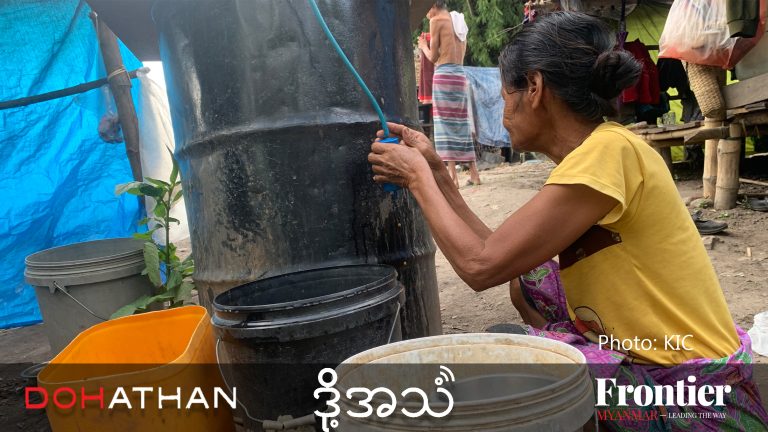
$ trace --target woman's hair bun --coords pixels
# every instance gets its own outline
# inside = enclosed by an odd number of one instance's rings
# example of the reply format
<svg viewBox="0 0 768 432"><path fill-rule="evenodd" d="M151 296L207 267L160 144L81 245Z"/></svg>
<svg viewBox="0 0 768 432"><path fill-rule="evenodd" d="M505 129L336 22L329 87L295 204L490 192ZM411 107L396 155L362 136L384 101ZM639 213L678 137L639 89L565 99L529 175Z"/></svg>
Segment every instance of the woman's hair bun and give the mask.
<svg viewBox="0 0 768 432"><path fill-rule="evenodd" d="M523 27L503 50L499 60L503 84L508 89L525 89L528 84L528 77L531 72L540 72L545 85L576 114L596 123L615 114L615 106L610 102L626 88L636 83L642 71L641 65L628 51L616 50L615 32L599 19L582 13L559 11L541 17Z"/></svg>
<svg viewBox="0 0 768 432"><path fill-rule="evenodd" d="M627 51L618 49L605 51L598 56L592 69L591 78L589 88L596 95L606 100L610 100L618 96L625 89L637 83L642 72L642 65Z"/></svg>

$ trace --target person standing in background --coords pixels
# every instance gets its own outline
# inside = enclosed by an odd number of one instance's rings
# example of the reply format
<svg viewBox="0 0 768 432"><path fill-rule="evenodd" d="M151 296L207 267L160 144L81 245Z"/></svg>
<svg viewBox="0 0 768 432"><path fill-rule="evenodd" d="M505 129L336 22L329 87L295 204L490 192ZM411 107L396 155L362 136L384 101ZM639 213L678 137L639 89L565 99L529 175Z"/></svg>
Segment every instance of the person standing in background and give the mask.
<svg viewBox="0 0 768 432"><path fill-rule="evenodd" d="M469 110L468 83L463 67L468 29L462 13L447 11L446 0L436 0L427 14L430 24L430 44L423 35L419 39L418 46L429 60L435 64L432 91L435 146L438 154L447 165L449 173L455 185L459 188L459 182L456 170L456 162L469 162L470 178L467 185L477 185L481 183L477 168L471 129L471 118Z"/></svg>

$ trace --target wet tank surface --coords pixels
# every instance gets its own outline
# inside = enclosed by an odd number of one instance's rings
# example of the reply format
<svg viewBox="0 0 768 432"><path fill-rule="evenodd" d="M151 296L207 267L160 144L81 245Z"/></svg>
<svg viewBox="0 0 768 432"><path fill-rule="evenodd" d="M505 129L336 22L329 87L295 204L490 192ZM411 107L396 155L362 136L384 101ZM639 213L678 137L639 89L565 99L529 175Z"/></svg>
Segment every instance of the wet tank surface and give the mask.
<svg viewBox="0 0 768 432"><path fill-rule="evenodd" d="M209 306L213 296L242 283L290 272L345 264L382 263L396 267L407 294L402 316L403 336L409 338L438 334L442 331L434 260L435 246L418 206L406 190L391 195L372 181L372 173L367 160L370 144L380 126L372 107L327 41L306 0L260 1L210 0L195 2L194 6L171 0L159 0L152 12L160 34L160 43L182 175L196 269L195 277L202 303ZM339 1L319 1L319 5L333 33L368 84L390 120L414 125L418 123L409 22L409 0Z"/></svg>

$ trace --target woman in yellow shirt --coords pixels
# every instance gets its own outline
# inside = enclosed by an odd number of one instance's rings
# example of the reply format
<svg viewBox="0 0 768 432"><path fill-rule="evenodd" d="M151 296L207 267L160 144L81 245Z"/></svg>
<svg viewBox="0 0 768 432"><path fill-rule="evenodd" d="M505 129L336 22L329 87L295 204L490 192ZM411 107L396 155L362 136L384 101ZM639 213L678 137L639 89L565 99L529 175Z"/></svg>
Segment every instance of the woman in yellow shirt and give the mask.
<svg viewBox="0 0 768 432"><path fill-rule="evenodd" d="M505 108L503 121L515 150L542 152L557 164L541 191L493 232L465 204L425 135L400 125L390 123L390 130L400 137L404 145L373 144L369 157L376 182L394 183L408 188L420 205L438 245L459 276L477 292L510 281L512 301L526 323L525 333L562 340L582 350L597 377L617 379L616 385L674 385L682 380L685 385L729 385L732 391L722 394L724 406L680 399L673 405L634 406L647 414L641 423L635 418L602 418L612 430L766 430L767 416L752 378L750 341L746 333L734 325L714 271L694 225L660 156L647 144L621 125L603 120L614 113L613 99L638 80L642 68L627 51L615 50L615 37L599 20L581 14L561 12L547 16L525 26L501 54L500 65ZM618 393L598 385L597 401L616 408Z"/></svg>

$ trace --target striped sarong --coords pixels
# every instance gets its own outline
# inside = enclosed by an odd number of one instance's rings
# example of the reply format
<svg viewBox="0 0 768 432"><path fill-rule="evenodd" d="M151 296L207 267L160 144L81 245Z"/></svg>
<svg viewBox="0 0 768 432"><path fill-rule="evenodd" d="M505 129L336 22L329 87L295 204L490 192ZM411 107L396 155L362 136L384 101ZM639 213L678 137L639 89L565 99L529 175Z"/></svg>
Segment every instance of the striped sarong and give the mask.
<svg viewBox="0 0 768 432"><path fill-rule="evenodd" d="M432 91L435 146L438 154L444 161L457 161L464 162L476 160L471 132L471 127L469 110L468 81L464 72L463 66L455 64L443 64L436 67L433 77L433 86Z"/></svg>

